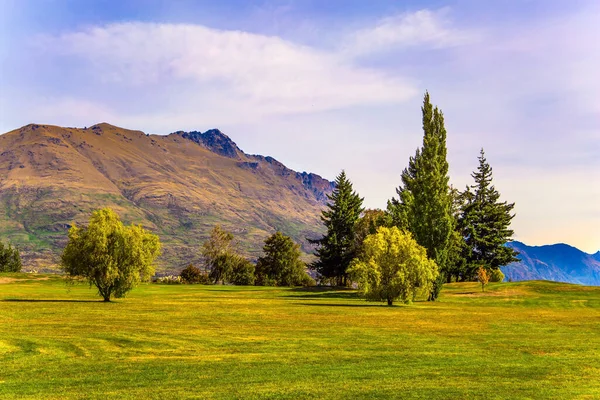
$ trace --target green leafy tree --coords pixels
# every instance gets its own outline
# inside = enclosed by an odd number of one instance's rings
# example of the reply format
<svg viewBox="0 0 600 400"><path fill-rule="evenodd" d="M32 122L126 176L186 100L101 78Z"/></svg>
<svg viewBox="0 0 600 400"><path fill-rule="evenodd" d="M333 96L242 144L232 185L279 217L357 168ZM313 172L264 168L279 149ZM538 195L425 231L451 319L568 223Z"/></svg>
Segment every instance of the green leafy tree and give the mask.
<svg viewBox="0 0 600 400"><path fill-rule="evenodd" d="M203 243L202 250L202 255L204 259L205 265L209 272L209 278L215 284L219 282L240 285L250 285L254 284L254 265L244 258L237 254L233 241L235 236L229 232L224 230L220 225L216 225L211 231L209 239Z"/></svg>
<svg viewBox="0 0 600 400"><path fill-rule="evenodd" d="M240 285L245 286L254 285L255 281L255 265L246 259L238 255L234 255L232 258L232 266L230 271L226 276L226 281L234 285Z"/></svg>
<svg viewBox="0 0 600 400"><path fill-rule="evenodd" d="M0 272L20 272L22 268L22 264L20 254L17 248L13 248L9 243L6 247L0 240Z"/></svg>
<svg viewBox="0 0 600 400"><path fill-rule="evenodd" d="M493 185L492 169L485 157L483 148L478 158L479 164L477 171L472 174L475 184L466 190L464 195L466 199L461 218L466 245L467 279L472 280L476 278L478 267L482 265L491 270L496 270L505 265L518 260L518 252L505 245L512 240L513 231L510 227L511 221L514 217L512 213L515 203L500 202L500 195Z"/></svg>
<svg viewBox="0 0 600 400"><path fill-rule="evenodd" d="M343 170L336 179L334 192L328 196L329 201L327 205L327 209L322 212L322 220L327 230L326 235L319 240L310 240L311 243L319 245L316 251L317 260L310 266L325 278L333 278L341 286L347 284L347 270L351 262L356 256L358 251L355 236L355 226L363 210L362 206L363 200L353 189L352 183L348 179Z"/></svg>
<svg viewBox="0 0 600 400"><path fill-rule="evenodd" d="M234 254L232 242L234 238L230 232L224 230L220 225L215 225L211 231L209 239L203 243L201 253L205 263L205 267L209 272L210 279L215 283L221 282L225 283L225 277L230 272L233 267L234 261L232 256Z"/></svg>
<svg viewBox="0 0 600 400"><path fill-rule="evenodd" d="M384 211L379 209L365 209L355 225L355 234L356 246L359 252L362 251L362 248L364 241L368 235L375 234L378 228L383 226L388 227L393 226L392 219L390 215Z"/></svg>
<svg viewBox="0 0 600 400"><path fill-rule="evenodd" d="M202 272L199 268L195 266L191 264L182 270L180 274L181 279L185 282L189 284L203 283L207 283L208 277L205 273Z"/></svg>
<svg viewBox="0 0 600 400"><path fill-rule="evenodd" d="M454 227L454 218L452 214L452 198L449 183L446 141L446 133L443 114L437 107L433 107L430 101L430 95L425 93L422 111L424 136L422 147L416 151L415 156L410 158L408 167L401 173L402 185L397 189L398 199L393 198L388 203L388 212L397 228L409 230L417 242L426 249L429 257L435 260L440 269L440 274L430 293L430 300L436 299L448 272L448 261L451 244L451 238Z"/></svg>
<svg viewBox="0 0 600 400"><path fill-rule="evenodd" d="M154 273L153 261L160 255L160 242L158 236L151 233L137 225L124 226L116 213L109 208L104 208L93 213L87 227L79 227L74 225L70 230L68 236L68 242L61 256L61 266L71 283L78 278L83 278L98 289L99 293L107 303L112 297L121 298L141 281L147 281Z"/></svg>
<svg viewBox="0 0 600 400"><path fill-rule="evenodd" d="M279 232L277 232L265 240L265 244L263 248L264 255L259 258L256 267L257 283L262 285L275 286L296 286L305 285L310 279L305 270L306 266L300 259L301 254L299 245L293 242L291 238Z"/></svg>
<svg viewBox="0 0 600 400"><path fill-rule="evenodd" d="M354 280L358 283L359 292L368 300L375 301L385 301L391 306L395 300L399 299L406 303L415 299L417 288L429 292L438 275L438 268L435 262L427 257L426 249L421 246L412 238L411 234L400 230L396 227L389 228L380 227L375 234L367 236L364 243L364 250L360 257L353 261L349 272Z"/></svg>

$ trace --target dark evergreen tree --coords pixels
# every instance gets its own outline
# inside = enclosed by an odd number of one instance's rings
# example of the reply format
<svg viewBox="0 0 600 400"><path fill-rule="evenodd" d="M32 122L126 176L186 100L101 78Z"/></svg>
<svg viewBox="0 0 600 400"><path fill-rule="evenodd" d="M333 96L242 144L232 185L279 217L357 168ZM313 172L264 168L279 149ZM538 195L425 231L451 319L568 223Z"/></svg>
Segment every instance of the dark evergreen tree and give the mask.
<svg viewBox="0 0 600 400"><path fill-rule="evenodd" d="M17 248L13 248L9 243L7 247L0 241L0 272L20 272L22 268L22 264L19 252Z"/></svg>
<svg viewBox="0 0 600 400"><path fill-rule="evenodd" d="M513 261L518 261L517 252L505 245L512 240L513 231L510 227L511 221L515 215L511 213L515 205L514 203L500 202L500 194L492 184L492 169L486 160L483 148L479 157L479 165L477 171L472 174L476 184L465 192L466 201L461 218L464 231L463 233L467 247L465 255L467 266L467 279L472 280L476 279L478 268L482 266L488 269L495 270Z"/></svg>
<svg viewBox="0 0 600 400"><path fill-rule="evenodd" d="M422 111L424 136L422 147L416 151L415 156L410 158L408 167L401 173L402 185L397 189L398 199L392 199L388 204L388 211L396 225L400 228L411 232L418 244L426 248L428 257L436 261L440 269L440 274L430 294L430 300L435 300L448 273L448 258L451 245L451 237L455 222L452 213L452 198L449 185L446 138L443 113L431 104L429 94L425 93Z"/></svg>
<svg viewBox="0 0 600 400"><path fill-rule="evenodd" d="M307 284L311 279L306 272L305 267L305 263L300 260L301 254L299 245L293 242L291 238L282 234L281 232L277 232L265 240L263 249L264 255L258 259L256 270L257 284L261 285L276 286L298 286Z"/></svg>
<svg viewBox="0 0 600 400"><path fill-rule="evenodd" d="M362 206L363 200L353 189L352 183L348 179L343 170L335 181L335 188L332 194L328 196L329 201L327 205L327 209L322 212L322 220L327 229L327 233L323 238L316 240L310 240L310 242L318 245L316 252L317 260L310 266L325 278L333 278L339 286L346 285L348 279L347 270L351 262L357 255L357 247L355 237L355 226L363 210Z"/></svg>

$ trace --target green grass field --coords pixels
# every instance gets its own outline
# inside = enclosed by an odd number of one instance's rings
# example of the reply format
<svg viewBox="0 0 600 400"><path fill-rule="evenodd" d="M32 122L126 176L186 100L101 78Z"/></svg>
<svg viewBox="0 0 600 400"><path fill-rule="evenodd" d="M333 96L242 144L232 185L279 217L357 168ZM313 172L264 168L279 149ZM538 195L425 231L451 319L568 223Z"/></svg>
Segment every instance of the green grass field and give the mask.
<svg viewBox="0 0 600 400"><path fill-rule="evenodd" d="M59 276L0 275L0 399L128 398L132 399L211 398L318 398L489 399L596 399L600 398L600 288L541 282L493 284L483 295L476 283L446 285L439 302L389 307L359 300L352 291L312 290L216 286L172 286L148 284L135 289L127 298L104 304L88 286L76 286L69 291Z"/></svg>

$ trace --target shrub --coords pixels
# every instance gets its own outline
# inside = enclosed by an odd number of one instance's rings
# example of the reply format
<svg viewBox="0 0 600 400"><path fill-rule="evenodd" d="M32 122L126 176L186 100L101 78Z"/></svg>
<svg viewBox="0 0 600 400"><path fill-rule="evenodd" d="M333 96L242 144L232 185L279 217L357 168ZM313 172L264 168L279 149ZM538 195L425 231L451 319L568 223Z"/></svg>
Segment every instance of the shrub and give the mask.
<svg viewBox="0 0 600 400"><path fill-rule="evenodd" d="M482 293L485 289L485 287L488 283L490 278L488 273L486 269L482 266L481 265L478 269L477 277L482 286Z"/></svg>
<svg viewBox="0 0 600 400"><path fill-rule="evenodd" d="M226 277L227 282L236 285L254 285L255 281L255 266L251 262L244 258L240 256L234 256L236 258L232 264L232 268Z"/></svg>
<svg viewBox="0 0 600 400"><path fill-rule="evenodd" d="M491 271L490 278L490 282L503 282L505 278L505 276L501 270L499 269L494 269Z"/></svg>
<svg viewBox="0 0 600 400"><path fill-rule="evenodd" d="M191 264L190 265L181 271L180 276L182 280L186 283L190 284L199 283L202 278L202 271L198 268Z"/></svg>

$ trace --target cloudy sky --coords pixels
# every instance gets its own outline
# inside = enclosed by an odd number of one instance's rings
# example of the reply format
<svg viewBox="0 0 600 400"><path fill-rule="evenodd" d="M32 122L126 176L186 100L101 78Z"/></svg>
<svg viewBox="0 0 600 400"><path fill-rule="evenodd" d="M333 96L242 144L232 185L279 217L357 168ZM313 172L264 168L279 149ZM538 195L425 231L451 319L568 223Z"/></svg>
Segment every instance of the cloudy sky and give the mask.
<svg viewBox="0 0 600 400"><path fill-rule="evenodd" d="M461 188L470 183L470 172L476 168L479 149L484 147L503 199L516 203L515 239L534 245L564 242L591 253L600 250L600 3L595 0L533 0L507 1L453 0L410 1L358 0L185 1L167 0L0 0L0 132L5 132L32 122L82 127L102 122L162 135L179 130L223 129L246 152L273 156L293 169L311 171L331 179L344 168L369 207L384 207L400 180L400 173L421 141L420 106L425 89L446 116L452 184Z"/></svg>

